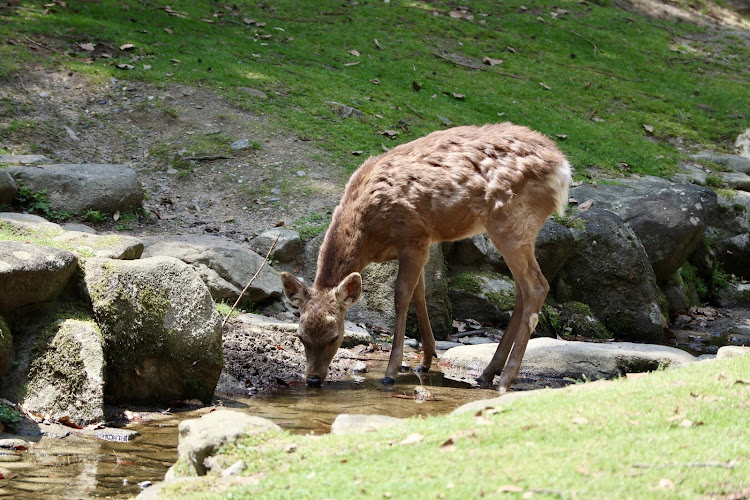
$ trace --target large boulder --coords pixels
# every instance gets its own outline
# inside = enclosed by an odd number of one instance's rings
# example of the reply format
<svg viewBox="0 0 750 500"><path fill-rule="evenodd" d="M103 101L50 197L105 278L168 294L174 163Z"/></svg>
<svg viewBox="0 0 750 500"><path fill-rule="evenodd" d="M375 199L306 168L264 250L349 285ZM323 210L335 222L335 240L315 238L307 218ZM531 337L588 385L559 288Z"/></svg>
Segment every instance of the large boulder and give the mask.
<svg viewBox="0 0 750 500"><path fill-rule="evenodd" d="M620 342L608 343L574 342L543 337L529 340L519 376L561 382L565 380L596 379L610 379L623 376L627 373L634 373L651 371L664 367L677 367L694 362L698 359L682 350L665 346ZM457 380L472 380L480 375L492 358L497 348L497 343L455 347L447 351L441 358L440 366L446 377Z"/></svg>
<svg viewBox="0 0 750 500"><path fill-rule="evenodd" d="M10 205L13 201L18 191L17 185L15 181L5 169L0 168L0 206L6 205Z"/></svg>
<svg viewBox="0 0 750 500"><path fill-rule="evenodd" d="M708 222L709 227L706 232L713 246L715 258L719 261L724 271L748 278L750 278L750 192L723 190L718 193L717 203L713 205L709 213Z"/></svg>
<svg viewBox="0 0 750 500"><path fill-rule="evenodd" d="M92 258L86 261L84 267L85 289L92 303L94 316L102 331L107 361L107 394L116 401L165 403L169 401L196 398L206 403L210 402L223 365L221 339L221 318L205 285L192 267L176 259L168 257L156 257L130 261Z"/></svg>
<svg viewBox="0 0 750 500"><path fill-rule="evenodd" d="M597 185L585 184L573 189L571 195L581 202L592 199L595 208L611 210L626 222L639 238L645 249L658 280L664 281L670 278L696 249L702 238L708 216L709 205L716 203L716 194L709 189L691 184L677 184L658 178L648 177L643 179L621 180L622 184L601 184Z"/></svg>
<svg viewBox="0 0 750 500"><path fill-rule="evenodd" d="M455 318L461 320L472 319L484 324L489 324L500 327L505 327L508 323L515 304L516 298L515 284L511 278L494 272L464 270L451 276L449 283L449 297L452 304Z"/></svg>
<svg viewBox="0 0 750 500"><path fill-rule="evenodd" d="M446 245L446 262L449 268L461 269L467 267L476 267L485 268L508 275L510 272L502 256L494 246L486 234L478 234ZM542 227L535 242L535 256L545 277L550 281L556 277L570 253L573 243L573 237L569 229L549 218Z"/></svg>
<svg viewBox="0 0 750 500"><path fill-rule="evenodd" d="M92 255L96 257L117 259L124 260L131 260L140 258L143 252L144 246L143 242L138 238L130 236L117 234L101 235L84 232L74 231L67 231L53 238L54 242L62 244L74 249L77 252L86 255Z"/></svg>
<svg viewBox="0 0 750 500"><path fill-rule="evenodd" d="M134 170L124 165L102 164L57 164L53 165L21 166L8 166L8 172L17 181L34 191L45 191L51 210L83 214L90 209L106 213L112 213L140 207L144 197L144 190Z"/></svg>
<svg viewBox="0 0 750 500"><path fill-rule="evenodd" d="M709 152L702 152L691 156L693 159L708 161L721 165L736 172L750 174L750 157L742 155L725 154ZM738 149L740 146L740 140L742 135L738 137Z"/></svg>
<svg viewBox="0 0 750 500"><path fill-rule="evenodd" d="M168 471L165 479L171 479L175 477L177 469L187 475L205 475L207 471L205 460L216 452L224 444L245 436L270 432L280 432L281 428L272 421L235 410L221 409L204 415L198 419L183 420L179 425L178 462Z"/></svg>
<svg viewBox="0 0 750 500"><path fill-rule="evenodd" d="M93 321L67 319L50 326L36 341L35 349L36 353L31 363L26 392L22 404L26 411L46 420L82 426L103 420L105 362L103 348L103 339L98 327Z"/></svg>
<svg viewBox="0 0 750 500"><path fill-rule="evenodd" d="M146 246L142 257L167 256L174 257L194 266L199 269L215 299L235 301L263 263L264 258L243 246L221 237L195 235L185 235L166 238L152 237L143 239ZM244 294L240 305L248 308L256 303L268 300L281 298L283 294L279 273L266 263L262 270Z"/></svg>
<svg viewBox="0 0 750 500"><path fill-rule="evenodd" d="M0 241L0 308L0 313L9 312L22 306L52 300L64 289L76 268L77 262L76 256L69 251L41 246L28 243L13 241Z"/></svg>
<svg viewBox="0 0 750 500"><path fill-rule="evenodd" d="M250 242L251 248L258 253L265 256L275 243L274 250L270 258L284 263L292 261L303 254L303 245L298 232L293 230L277 228L266 230L262 232Z"/></svg>
<svg viewBox="0 0 750 500"><path fill-rule="evenodd" d="M2 212L0 215L0 223L9 227L15 232L22 231L31 231L35 233L41 232L46 236L51 237L62 233L63 229L60 225L46 220L42 217L36 215L12 212Z"/></svg>
<svg viewBox="0 0 750 500"><path fill-rule="evenodd" d="M575 241L572 253L561 272L562 278L557 290L560 301L574 300L588 305L593 313L617 339L623 340L658 343L663 342L662 315L659 304L659 292L654 274L644 248L635 234L617 215L610 211L593 208L579 214L575 219L581 221L586 229L572 229Z"/></svg>

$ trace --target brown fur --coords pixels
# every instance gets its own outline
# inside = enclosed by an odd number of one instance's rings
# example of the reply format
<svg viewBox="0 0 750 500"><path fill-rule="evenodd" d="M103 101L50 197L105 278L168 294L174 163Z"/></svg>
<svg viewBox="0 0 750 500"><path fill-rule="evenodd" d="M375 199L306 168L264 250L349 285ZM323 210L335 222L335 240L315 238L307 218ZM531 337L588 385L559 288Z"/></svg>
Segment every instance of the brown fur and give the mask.
<svg viewBox="0 0 750 500"><path fill-rule="evenodd" d="M517 283L518 301L506 335L511 334L518 349L525 350L531 315L538 313L548 288L533 256L533 243L544 221L553 211L563 212L566 203L571 171L564 156L549 138L525 127L504 123L480 127L466 126L435 132L366 161L352 176L336 209L318 258L318 270L313 288L303 290L308 297L299 304L303 306L300 334L315 336L313 304L315 297L329 296L349 276L362 270L368 263L399 259L399 269L395 297L397 318L394 346L386 375L392 379L401 361L406 310L409 300L415 299L425 351L421 369L429 368L434 349L434 342L425 311L420 311L424 293L422 268L427 259L429 245L436 242L459 239L486 231L499 251L505 256ZM501 386L515 379L517 368L514 373L501 380ZM343 333L343 315L350 304L339 309ZM495 375L485 372L485 382L489 383ZM500 348L495 358L503 357Z"/></svg>

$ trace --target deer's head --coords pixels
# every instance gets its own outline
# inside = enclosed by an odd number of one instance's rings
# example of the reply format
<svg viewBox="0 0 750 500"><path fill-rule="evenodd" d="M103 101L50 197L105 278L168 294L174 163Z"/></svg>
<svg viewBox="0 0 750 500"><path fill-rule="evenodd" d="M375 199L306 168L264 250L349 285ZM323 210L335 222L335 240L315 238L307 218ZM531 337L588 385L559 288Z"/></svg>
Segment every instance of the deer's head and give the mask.
<svg viewBox="0 0 750 500"><path fill-rule="evenodd" d="M320 386L325 379L331 362L343 340L345 312L359 299L362 288L362 280L359 273L351 273L338 285L332 288L314 286L309 288L290 273L282 272L281 279L285 294L292 304L301 310L298 334L306 352L306 381L309 386Z"/></svg>

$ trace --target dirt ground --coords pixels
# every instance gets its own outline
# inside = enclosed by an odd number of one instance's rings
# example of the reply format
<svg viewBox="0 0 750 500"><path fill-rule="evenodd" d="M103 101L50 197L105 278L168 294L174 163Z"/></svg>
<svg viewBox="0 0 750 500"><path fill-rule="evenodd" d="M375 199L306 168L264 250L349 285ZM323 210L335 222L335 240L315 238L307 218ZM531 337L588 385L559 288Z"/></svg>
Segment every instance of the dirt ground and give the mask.
<svg viewBox="0 0 750 500"><path fill-rule="evenodd" d="M1 144L15 154L43 154L58 163L124 163L136 170L147 194L144 205L153 215L150 220L132 223L130 232L137 234L217 233L242 242L260 230L283 223L289 225L312 212L325 214L335 207L347 177L327 153L288 133L273 130L265 118L238 108L209 90L166 83L162 86L114 79L101 81L73 72L29 68L22 77L3 82L0 86L0 104L3 114L26 123ZM234 152L228 145L246 138L252 147ZM230 158L187 160L183 157L225 156Z"/></svg>

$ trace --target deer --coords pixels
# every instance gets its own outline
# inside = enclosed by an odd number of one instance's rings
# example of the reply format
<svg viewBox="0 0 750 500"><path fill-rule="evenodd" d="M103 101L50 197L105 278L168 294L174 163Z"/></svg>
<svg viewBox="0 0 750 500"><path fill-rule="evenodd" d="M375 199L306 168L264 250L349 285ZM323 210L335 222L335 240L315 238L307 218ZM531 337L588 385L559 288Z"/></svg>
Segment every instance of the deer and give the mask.
<svg viewBox="0 0 750 500"><path fill-rule="evenodd" d="M309 386L320 386L326 378L329 366L343 340L345 313L359 299L362 292L362 271L368 264L397 259L398 265L394 294L395 324L390 357L382 384L394 384L402 363L407 312L410 302L414 303L423 350L420 364L413 369L417 372L427 372L436 356L435 341L426 308L424 267L429 257L429 246L434 243L458 240L484 232L504 258L515 282L516 300L511 317L492 359L476 381L483 387L490 387L499 374L498 390L502 393L508 391L518 376L523 356L549 289L535 256L535 241L546 219L556 212L562 216L567 205L572 169L565 156L550 138L526 127L505 122L480 126L461 126L439 131L394 148L380 156L368 158L349 178L340 202L335 209L318 256L316 276L310 287L288 272L280 273L284 292L291 304L300 310L298 336L304 346L306 361L306 381Z"/></svg>

